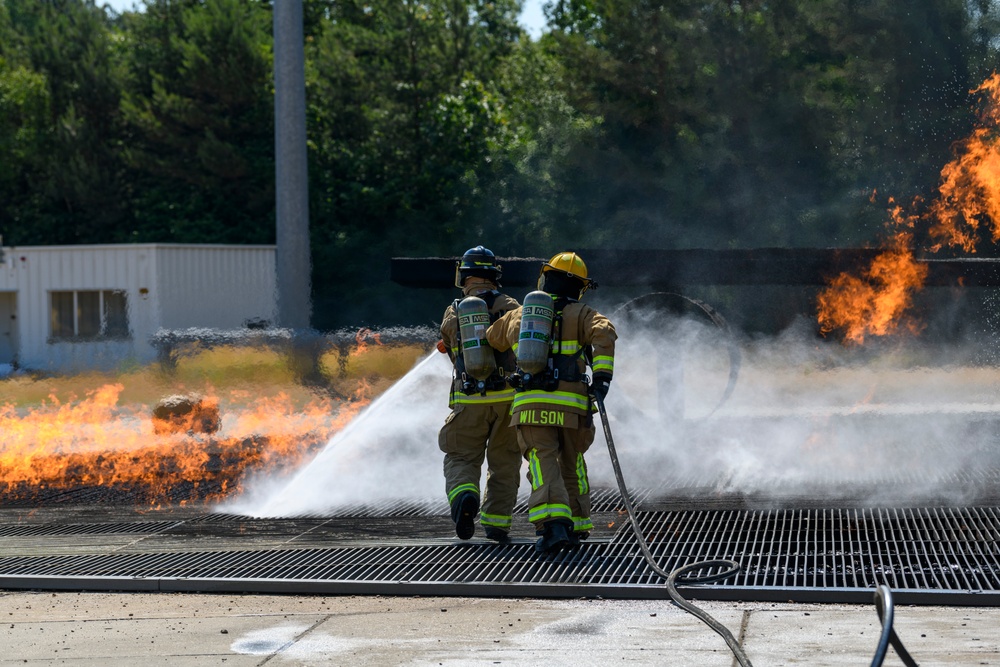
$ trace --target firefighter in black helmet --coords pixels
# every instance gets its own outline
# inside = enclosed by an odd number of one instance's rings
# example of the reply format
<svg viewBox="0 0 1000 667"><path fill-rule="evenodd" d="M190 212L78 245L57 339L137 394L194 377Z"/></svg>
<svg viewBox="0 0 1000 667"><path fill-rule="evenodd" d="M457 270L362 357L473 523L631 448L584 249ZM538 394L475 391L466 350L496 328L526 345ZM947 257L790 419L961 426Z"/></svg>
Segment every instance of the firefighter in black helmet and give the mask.
<svg viewBox="0 0 1000 667"><path fill-rule="evenodd" d="M463 299L457 299L445 309L440 329L441 339L439 350L448 353L455 367L449 402L451 411L439 433L439 447L444 453L444 471L446 491L457 536L464 540L474 536L477 513L486 537L502 543L507 542L519 486L521 457L514 428L509 425L509 411L514 394L505 377L514 369L513 355L496 353L485 345L485 327L505 313L520 306L516 299L499 292L501 269L492 251L480 245L468 250L456 264L455 286L462 290ZM470 351L489 355L490 367L476 378L467 366ZM485 492L480 494L480 481L484 457L487 464Z"/></svg>
<svg viewBox="0 0 1000 667"><path fill-rule="evenodd" d="M487 341L496 350L516 349L521 381L512 404L512 424L516 425L520 449L527 460L531 494L528 500L529 520L537 528L537 552L546 553L577 545L593 531L589 482L584 455L594 441L595 429L593 414L595 407L591 394L605 398L613 376L616 330L608 318L580 300L585 292L597 284L588 277L587 266L575 252L557 253L541 267L537 290L524 297L524 306L508 313L487 329ZM538 369L525 373L526 361L538 351L538 341L541 346ZM550 323L546 328L528 329L547 319ZM592 377L585 375L589 365Z"/></svg>

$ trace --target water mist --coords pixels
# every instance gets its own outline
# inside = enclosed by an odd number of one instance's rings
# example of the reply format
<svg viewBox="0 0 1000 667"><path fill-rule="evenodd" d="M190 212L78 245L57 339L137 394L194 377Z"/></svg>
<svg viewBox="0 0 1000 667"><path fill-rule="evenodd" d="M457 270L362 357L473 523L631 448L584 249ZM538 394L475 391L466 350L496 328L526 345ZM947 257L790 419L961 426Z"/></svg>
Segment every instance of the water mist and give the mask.
<svg viewBox="0 0 1000 667"><path fill-rule="evenodd" d="M817 341L809 326L793 327L776 337L739 342L743 352L741 372L730 400L718 405L730 379L731 361L725 332L703 319L649 317L620 322L615 377L607 404L621 464L631 489L650 488L655 494L711 498L738 496L779 503L791 497L821 502L851 495L858 502L969 503L980 493L969 477L980 467L999 464L992 419L1000 410L1000 374L991 368L935 367L916 364L891 351L857 360L858 353L831 342ZM451 367L446 356L433 351L329 441L324 450L288 483L270 491L262 480L254 492L226 509L256 516L318 515L348 506L381 504L391 500L440 501L442 514L447 510L437 433L446 416ZM615 488L615 483L600 427L587 459L593 488Z"/></svg>

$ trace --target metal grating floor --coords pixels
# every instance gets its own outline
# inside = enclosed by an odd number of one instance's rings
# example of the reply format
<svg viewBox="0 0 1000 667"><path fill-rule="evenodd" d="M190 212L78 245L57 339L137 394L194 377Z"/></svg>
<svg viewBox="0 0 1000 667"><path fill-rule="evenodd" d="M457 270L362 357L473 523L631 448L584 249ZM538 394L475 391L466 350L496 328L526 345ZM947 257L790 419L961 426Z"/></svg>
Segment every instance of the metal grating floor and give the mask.
<svg viewBox="0 0 1000 667"><path fill-rule="evenodd" d="M389 505L342 516L289 519L258 519L231 515L182 513L163 521L96 521L94 511L76 518L54 515L27 523L0 523L0 589L209 591L283 593L642 598L668 598L664 584L644 563L625 518L619 513L616 493L595 493L595 535L578 550L542 558L534 554L532 533L516 533L512 544L499 546L480 537L463 543L454 538L448 518L430 510L440 511L440 503ZM659 566L667 570L701 560L730 559L742 565L741 573L723 582L681 589L691 599L868 603L877 584L889 585L898 603L1000 606L1000 506L960 508L752 509L700 510L643 509L638 518Z"/></svg>

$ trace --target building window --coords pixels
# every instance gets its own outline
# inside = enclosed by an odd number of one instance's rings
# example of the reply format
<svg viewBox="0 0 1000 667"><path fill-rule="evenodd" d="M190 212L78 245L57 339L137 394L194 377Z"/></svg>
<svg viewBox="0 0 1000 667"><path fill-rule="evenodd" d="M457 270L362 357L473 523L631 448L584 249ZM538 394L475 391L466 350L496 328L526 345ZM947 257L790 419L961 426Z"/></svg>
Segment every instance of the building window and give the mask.
<svg viewBox="0 0 1000 667"><path fill-rule="evenodd" d="M50 293L51 301L51 335L54 340L91 340L128 338L130 336L125 291L100 290L80 291L54 291Z"/></svg>

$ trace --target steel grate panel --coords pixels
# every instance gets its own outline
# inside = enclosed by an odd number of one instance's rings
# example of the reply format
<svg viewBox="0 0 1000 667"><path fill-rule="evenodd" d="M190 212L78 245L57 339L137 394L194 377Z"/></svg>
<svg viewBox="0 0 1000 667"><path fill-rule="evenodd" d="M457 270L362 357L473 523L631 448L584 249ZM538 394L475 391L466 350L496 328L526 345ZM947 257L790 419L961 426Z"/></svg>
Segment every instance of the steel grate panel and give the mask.
<svg viewBox="0 0 1000 667"><path fill-rule="evenodd" d="M962 603L1000 605L1000 510L994 507L964 508L789 509L701 511L641 511L636 518L658 565L667 572L692 562L721 559L735 560L743 568L733 578L697 587L700 599L762 599L840 601L883 583L910 596L962 596ZM301 581L314 591L348 589L359 594L386 584L401 594L430 587L442 594L469 595L481 590L516 595L539 589L547 595L645 597L667 597L663 581L645 564L626 519L619 522L611 540L584 542L580 549L540 559L527 539L503 546L478 540L374 545L249 548L238 550L201 550L0 557L0 588L59 587L59 580L86 580L99 587L127 586L129 581L153 581L172 590L200 590L223 586L228 590L276 590ZM185 523L201 524L205 516L188 521L94 525L90 530L167 536ZM0 534L6 545L32 535L74 534L80 525L57 527L41 525ZM252 532L256 523L246 517L227 517ZM275 520L262 521L260 530L273 529ZM226 524L226 519L214 517L208 523Z"/></svg>
<svg viewBox="0 0 1000 667"><path fill-rule="evenodd" d="M68 524L64 525L54 524L32 525L12 524L0 525L0 537L55 536L90 535L110 535L114 534L129 535L155 534L169 529L177 525L177 521L160 521L158 522L102 523L92 524Z"/></svg>

